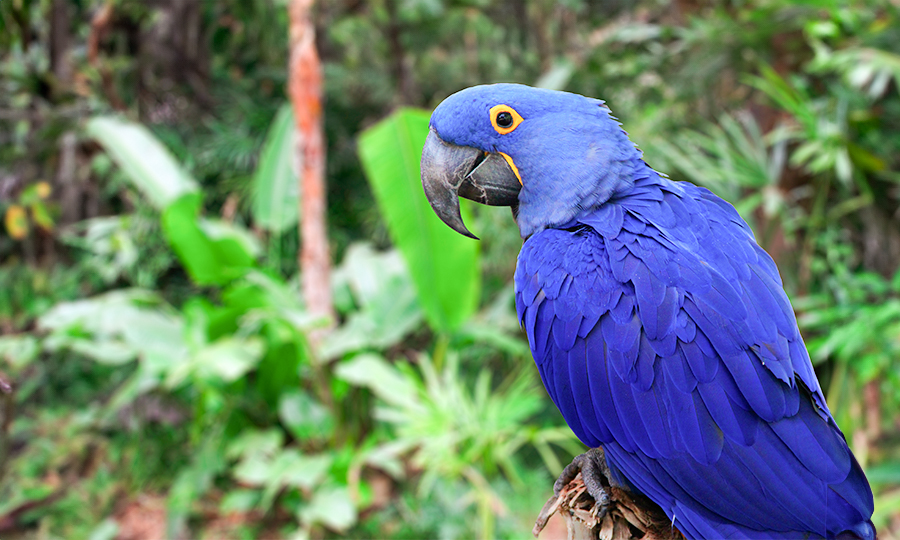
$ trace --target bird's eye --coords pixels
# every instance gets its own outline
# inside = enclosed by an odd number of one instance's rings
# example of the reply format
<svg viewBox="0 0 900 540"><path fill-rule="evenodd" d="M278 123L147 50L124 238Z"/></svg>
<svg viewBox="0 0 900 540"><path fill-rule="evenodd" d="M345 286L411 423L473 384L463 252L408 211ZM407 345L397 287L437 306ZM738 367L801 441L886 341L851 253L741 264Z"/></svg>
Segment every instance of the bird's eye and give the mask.
<svg viewBox="0 0 900 540"><path fill-rule="evenodd" d="M510 106L503 104L493 106L490 110L490 118L492 125L497 132L501 134L506 134L511 132L516 129L523 120L522 116Z"/></svg>

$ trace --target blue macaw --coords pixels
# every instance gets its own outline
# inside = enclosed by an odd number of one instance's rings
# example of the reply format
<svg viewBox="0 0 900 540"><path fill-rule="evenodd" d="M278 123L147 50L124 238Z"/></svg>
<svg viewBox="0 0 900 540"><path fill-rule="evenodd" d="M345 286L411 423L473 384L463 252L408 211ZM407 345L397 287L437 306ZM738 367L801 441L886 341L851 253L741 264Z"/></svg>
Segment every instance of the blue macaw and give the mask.
<svg viewBox="0 0 900 540"><path fill-rule="evenodd" d="M509 84L470 87L447 98L434 110L422 159L423 187L434 210L450 227L473 238L460 217L458 195L486 204L511 206L524 243L515 269L516 308L545 388L573 431L587 447L602 447L613 477L657 503L680 532L689 539L737 538L748 539L843 538L874 539L873 496L867 480L827 406L775 264L734 208L705 188L671 180L649 167L603 101L574 94Z"/></svg>

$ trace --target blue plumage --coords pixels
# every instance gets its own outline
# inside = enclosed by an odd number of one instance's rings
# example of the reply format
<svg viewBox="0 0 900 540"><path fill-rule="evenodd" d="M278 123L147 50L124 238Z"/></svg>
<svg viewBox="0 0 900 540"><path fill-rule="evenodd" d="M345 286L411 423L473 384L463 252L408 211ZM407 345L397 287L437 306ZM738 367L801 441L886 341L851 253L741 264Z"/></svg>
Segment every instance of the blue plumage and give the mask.
<svg viewBox="0 0 900 540"><path fill-rule="evenodd" d="M627 194L604 203L642 217L647 227L638 234L626 227L603 235L589 225L569 232L549 228L528 238L520 255L516 283L521 290L525 282L542 282L541 272L528 272L530 259L588 243L596 253L629 252L622 259L606 258L608 266L578 261L562 267L572 279L569 291L593 274L600 275L590 296L580 296L582 303L607 296L607 289L625 290L615 306L601 300L592 306L607 310L591 330L573 341L556 339L557 325L541 321L557 316L549 304L573 303L567 294L544 298L538 310L519 294L519 312L529 335L544 327L549 334L532 345L535 356L545 358L540 371L551 365L557 376L544 379L567 421L588 446L604 446L608 459L635 487L651 496L686 534L695 529L703 539L711 534L753 538L756 530L783 533L784 539L805 532L827 538L868 519L872 512L871 491L827 409L803 348L790 345L802 342L778 276L745 226L734 226L734 220L686 221L661 231L655 224L656 208L646 205L635 211ZM705 190L679 185L680 196L704 202L694 211L721 214ZM721 242L694 244L691 251L683 251L697 222ZM740 250L736 263L722 247L741 243L751 244L752 250ZM672 242L667 246L652 243L648 228L655 228ZM671 182L658 176L652 188L647 181L643 189L665 190ZM829 483L851 491L850 501L841 501ZM673 274L667 262L676 256L682 269ZM680 277L686 273L707 276L703 283ZM657 205L679 205L678 199L663 199ZM830 531L825 524L830 514L837 516ZM731 281L717 269L727 264ZM566 369L568 380L557 374Z"/></svg>
<svg viewBox="0 0 900 540"><path fill-rule="evenodd" d="M659 505L688 538L833 538L848 530L860 538L874 538L872 494L865 477L828 410L773 260L756 244L752 231L732 207L704 188L670 181L648 167L601 101L510 84L471 88L448 98L432 115L432 128L445 142L508 155L522 176L517 221L525 241L515 272L517 310L544 385L576 435L591 448L602 445L611 468ZM525 120L506 136L493 130L485 112L498 103L514 108Z"/></svg>

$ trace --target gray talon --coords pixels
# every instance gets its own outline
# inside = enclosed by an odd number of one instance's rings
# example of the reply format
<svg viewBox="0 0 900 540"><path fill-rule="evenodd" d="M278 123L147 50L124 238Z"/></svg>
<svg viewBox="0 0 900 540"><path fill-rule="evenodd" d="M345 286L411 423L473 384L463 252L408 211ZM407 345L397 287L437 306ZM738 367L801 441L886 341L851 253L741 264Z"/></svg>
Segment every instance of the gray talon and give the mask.
<svg viewBox="0 0 900 540"><path fill-rule="evenodd" d="M570 464L566 466L554 484L554 495L558 496L561 490L581 472L583 481L588 493L600 506L608 506L610 499L605 487L612 484L610 472L605 460L605 456L602 448L593 448L582 454L576 456Z"/></svg>
<svg viewBox="0 0 900 540"><path fill-rule="evenodd" d="M581 473L583 483L587 494L591 496L595 503L591 508L591 513L598 523L605 517L609 509L611 500L606 488L611 486L626 489L613 479L602 448L593 448L582 454L577 456L563 470L553 485L554 494L543 507L536 521L532 532L535 537L543 530L552 514L556 512L560 504L571 504L575 501L564 502L560 500L560 495L564 488Z"/></svg>

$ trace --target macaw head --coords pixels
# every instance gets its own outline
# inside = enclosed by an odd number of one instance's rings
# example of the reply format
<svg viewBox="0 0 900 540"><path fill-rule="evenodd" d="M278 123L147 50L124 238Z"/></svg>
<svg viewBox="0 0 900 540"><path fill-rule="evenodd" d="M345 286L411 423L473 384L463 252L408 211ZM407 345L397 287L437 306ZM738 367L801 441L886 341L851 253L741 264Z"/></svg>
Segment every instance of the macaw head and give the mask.
<svg viewBox="0 0 900 540"><path fill-rule="evenodd" d="M562 225L632 187L634 169L641 161L641 155L602 101L575 94L512 84L495 84L468 88L446 98L433 112L421 164L425 193L437 215L454 230L475 239L464 224L460 215L458 195L487 205L512 206L523 239L544 228Z"/></svg>

